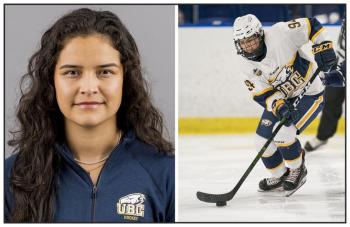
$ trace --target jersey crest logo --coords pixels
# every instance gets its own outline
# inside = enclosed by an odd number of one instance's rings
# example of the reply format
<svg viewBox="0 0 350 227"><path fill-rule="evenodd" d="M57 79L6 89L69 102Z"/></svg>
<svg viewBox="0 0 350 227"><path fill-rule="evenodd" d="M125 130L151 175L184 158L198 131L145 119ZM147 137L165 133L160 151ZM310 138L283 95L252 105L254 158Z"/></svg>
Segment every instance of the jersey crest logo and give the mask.
<svg viewBox="0 0 350 227"><path fill-rule="evenodd" d="M305 79L301 76L297 70L294 70L292 66L286 65L278 72L275 78L273 78L273 81L268 80L272 86L276 89L283 93L285 97L291 97L295 91L299 89L305 81Z"/></svg>
<svg viewBox="0 0 350 227"><path fill-rule="evenodd" d="M144 202L146 199L145 195L140 193L133 193L125 196L119 199L117 205L116 203L117 212L119 215L123 215L125 220L129 220L136 221L141 217L144 217L144 209L145 207Z"/></svg>
<svg viewBox="0 0 350 227"><path fill-rule="evenodd" d="M256 68L253 70L253 73L257 76L261 76L262 75L262 71Z"/></svg>
<svg viewBox="0 0 350 227"><path fill-rule="evenodd" d="M262 125L268 127L272 125L272 122L270 120L266 119L262 119L261 124Z"/></svg>

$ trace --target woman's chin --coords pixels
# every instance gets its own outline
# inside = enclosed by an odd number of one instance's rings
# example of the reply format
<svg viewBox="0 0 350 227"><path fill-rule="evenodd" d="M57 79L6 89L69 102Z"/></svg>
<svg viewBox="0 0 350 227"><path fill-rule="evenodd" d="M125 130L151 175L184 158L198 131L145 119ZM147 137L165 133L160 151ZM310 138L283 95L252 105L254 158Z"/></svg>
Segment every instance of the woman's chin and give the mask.
<svg viewBox="0 0 350 227"><path fill-rule="evenodd" d="M86 128L92 128L96 127L102 123L101 121L94 119L80 119L79 121L75 122L75 123L81 127Z"/></svg>

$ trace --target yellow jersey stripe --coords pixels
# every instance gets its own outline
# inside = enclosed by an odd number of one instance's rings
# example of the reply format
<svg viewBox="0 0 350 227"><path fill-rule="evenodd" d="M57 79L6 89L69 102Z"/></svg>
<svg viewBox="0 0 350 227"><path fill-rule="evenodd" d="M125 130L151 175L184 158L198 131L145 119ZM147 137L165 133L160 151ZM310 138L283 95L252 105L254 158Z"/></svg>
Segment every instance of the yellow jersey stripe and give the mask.
<svg viewBox="0 0 350 227"><path fill-rule="evenodd" d="M289 143L277 144L275 145L278 147L286 147L290 146L296 142L296 140L293 141Z"/></svg>
<svg viewBox="0 0 350 227"><path fill-rule="evenodd" d="M262 95L267 92L273 90L273 87L269 87L265 89L264 89L261 91L253 94L254 97Z"/></svg>
<svg viewBox="0 0 350 227"><path fill-rule="evenodd" d="M311 72L313 67L313 63L311 62L309 62L309 66L307 71L305 77L304 76L305 81L309 81L308 80L311 74L310 72Z"/></svg>
<svg viewBox="0 0 350 227"><path fill-rule="evenodd" d="M323 101L323 96L320 96L314 103L304 116L302 117L296 125L297 130L298 129L301 129L302 127L317 109L319 106Z"/></svg>
<svg viewBox="0 0 350 227"><path fill-rule="evenodd" d="M266 98L265 103L266 107L270 106L270 102L269 104L270 100L277 91L275 92L270 96Z"/></svg>
<svg viewBox="0 0 350 227"><path fill-rule="evenodd" d="M311 39L312 42L314 42L314 41L321 32L324 31L325 28L323 26L320 30L315 33Z"/></svg>
<svg viewBox="0 0 350 227"><path fill-rule="evenodd" d="M298 53L299 52L296 52L293 57L288 63L288 65L291 65L289 66L294 65L295 60Z"/></svg>
<svg viewBox="0 0 350 227"><path fill-rule="evenodd" d="M267 158L271 157L272 156L277 152L279 151L275 150L276 151L271 154L269 154L263 153L262 157Z"/></svg>

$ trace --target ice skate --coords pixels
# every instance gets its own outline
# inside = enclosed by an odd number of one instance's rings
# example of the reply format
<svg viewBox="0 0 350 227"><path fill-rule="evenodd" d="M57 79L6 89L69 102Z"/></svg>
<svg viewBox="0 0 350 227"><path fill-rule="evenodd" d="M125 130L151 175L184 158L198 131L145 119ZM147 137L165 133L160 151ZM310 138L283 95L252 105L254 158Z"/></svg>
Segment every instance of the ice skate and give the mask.
<svg viewBox="0 0 350 227"><path fill-rule="evenodd" d="M288 176L289 172L289 170L287 170L285 174L282 176L278 178L273 177L269 178L265 178L259 182L259 187L258 191L261 192L276 192L283 191L283 183L284 179Z"/></svg>
<svg viewBox="0 0 350 227"><path fill-rule="evenodd" d="M304 145L305 150L309 152L313 151L317 149L321 146L326 144L327 142L327 140L320 140L316 137L311 140L306 142L305 147Z"/></svg>
<svg viewBox="0 0 350 227"><path fill-rule="evenodd" d="M283 188L286 192L286 197L288 197L298 190L306 181L307 170L305 166L305 151L302 151L302 163L300 167L296 169L290 169L289 174L285 179L283 183Z"/></svg>

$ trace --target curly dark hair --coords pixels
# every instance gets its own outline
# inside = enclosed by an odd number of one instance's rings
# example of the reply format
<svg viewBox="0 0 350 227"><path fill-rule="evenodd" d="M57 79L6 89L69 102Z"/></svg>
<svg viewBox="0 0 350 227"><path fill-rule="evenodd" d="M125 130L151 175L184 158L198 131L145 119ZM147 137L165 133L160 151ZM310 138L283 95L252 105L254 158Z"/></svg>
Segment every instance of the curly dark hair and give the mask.
<svg viewBox="0 0 350 227"><path fill-rule="evenodd" d="M21 96L17 110L17 116L19 124L19 130L12 132L13 138L7 143L15 148L15 152L18 152L11 174L10 189L14 197L16 206L11 215L11 222L52 222L54 217L54 209L56 188L55 177L60 165L60 157L54 150L54 144L65 139L63 124L64 118L57 104L53 76L58 57L67 40L79 36L85 36L95 34L100 34L109 38L114 48L120 52L124 72L122 102L117 114L117 125L124 132L132 130L140 140L155 147L160 152L174 154L173 144L163 138L163 130L164 126L162 117L159 111L152 105L148 86L142 75L139 52L134 39L116 15L108 11L96 11L86 8L82 8L71 12L56 21L54 25L43 34L40 49L29 59L28 72L21 78Z"/></svg>

